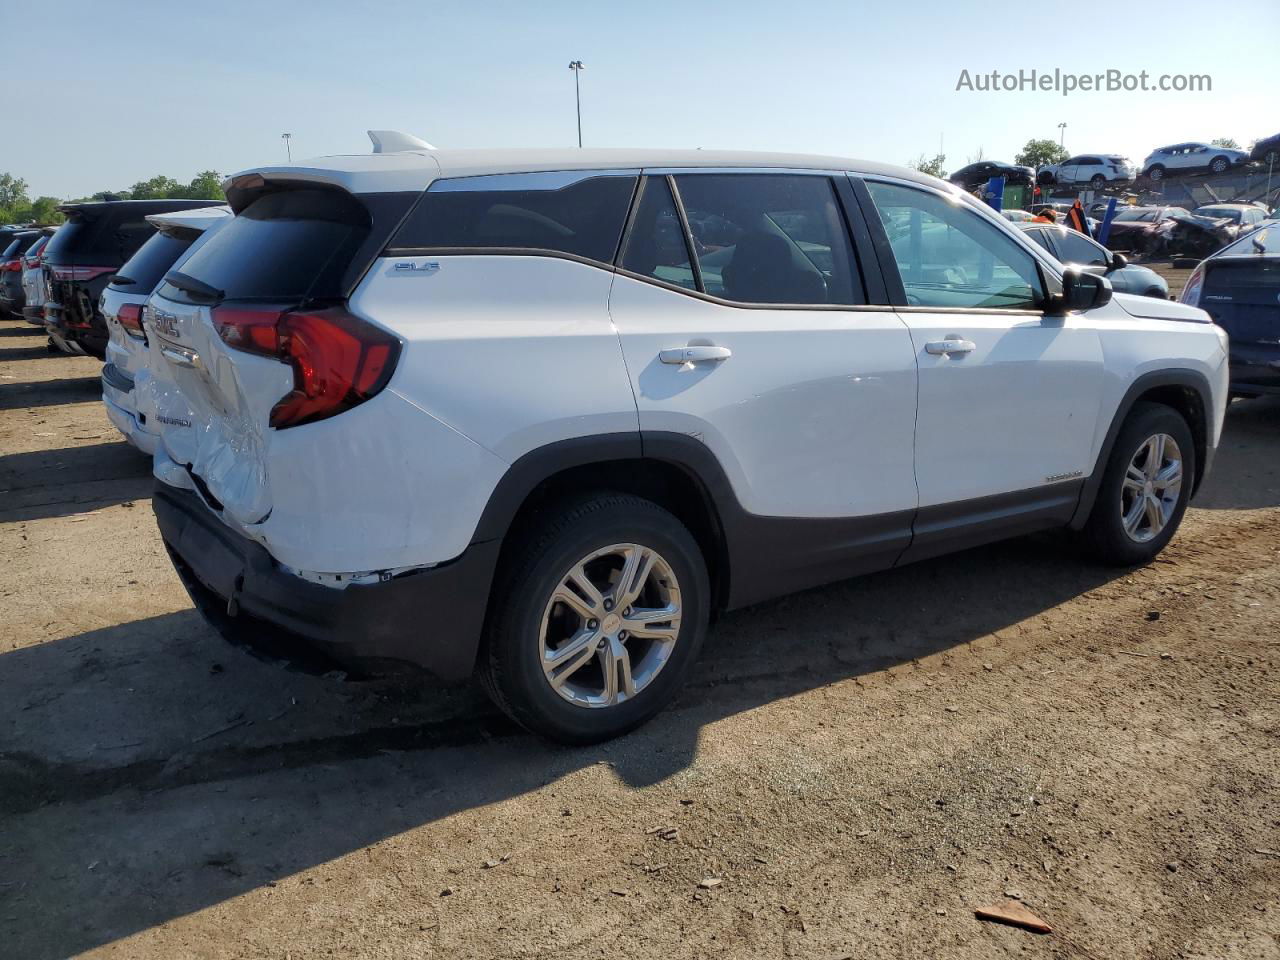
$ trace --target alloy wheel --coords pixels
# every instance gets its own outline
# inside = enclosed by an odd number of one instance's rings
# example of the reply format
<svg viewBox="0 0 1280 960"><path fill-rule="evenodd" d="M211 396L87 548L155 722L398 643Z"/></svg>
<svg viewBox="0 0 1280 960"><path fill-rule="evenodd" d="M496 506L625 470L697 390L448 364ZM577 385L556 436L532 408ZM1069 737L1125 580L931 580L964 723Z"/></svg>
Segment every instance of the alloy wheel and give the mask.
<svg viewBox="0 0 1280 960"><path fill-rule="evenodd" d="M1159 535L1169 522L1178 505L1183 479L1183 460L1182 453L1175 439L1167 434L1159 433L1150 437L1140 445L1127 466L1122 486L1120 506L1122 525L1127 536L1136 542L1145 543Z"/></svg>
<svg viewBox="0 0 1280 960"><path fill-rule="evenodd" d="M617 543L595 551L578 561L561 577L545 607L540 626L540 651L542 670L550 687L565 700L583 707L610 707L635 697L650 684L670 659L680 633L681 611L680 586L669 563L654 549L636 543Z"/></svg>

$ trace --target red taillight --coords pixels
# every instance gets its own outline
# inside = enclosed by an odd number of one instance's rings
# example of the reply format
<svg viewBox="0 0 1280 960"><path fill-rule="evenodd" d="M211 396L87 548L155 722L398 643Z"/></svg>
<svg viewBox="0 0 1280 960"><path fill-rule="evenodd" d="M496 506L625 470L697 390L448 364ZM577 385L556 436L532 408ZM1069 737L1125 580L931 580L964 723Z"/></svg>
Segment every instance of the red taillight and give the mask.
<svg viewBox="0 0 1280 960"><path fill-rule="evenodd" d="M290 363L294 371L294 389L277 403L271 412L270 424L278 429L322 420L356 406L380 392L390 377L399 353L398 339L355 317L340 307L291 312L219 307L212 312L213 323L223 341L236 349L273 357Z"/></svg>
<svg viewBox="0 0 1280 960"><path fill-rule="evenodd" d="M142 312L142 305L134 303L126 303L121 306L116 314L116 318L129 334L138 338L145 339L141 316Z"/></svg>
<svg viewBox="0 0 1280 960"><path fill-rule="evenodd" d="M231 307L218 307L212 313L213 323L221 339L230 346L249 352L275 357L280 356L278 326L285 313L281 311L256 310Z"/></svg>
<svg viewBox="0 0 1280 960"><path fill-rule="evenodd" d="M6 261L0 267L0 271L17 272L21 271L22 267L21 259Z"/></svg>
<svg viewBox="0 0 1280 960"><path fill-rule="evenodd" d="M50 265L50 270L55 280L62 281L73 281L82 282L89 281L105 274L114 272L119 268L104 266L68 266Z"/></svg>

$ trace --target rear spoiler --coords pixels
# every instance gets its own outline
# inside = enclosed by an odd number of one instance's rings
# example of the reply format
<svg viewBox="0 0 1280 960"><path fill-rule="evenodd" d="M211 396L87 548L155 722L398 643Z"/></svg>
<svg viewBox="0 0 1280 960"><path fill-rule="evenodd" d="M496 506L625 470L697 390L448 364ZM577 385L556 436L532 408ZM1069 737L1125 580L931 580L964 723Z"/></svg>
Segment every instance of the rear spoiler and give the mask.
<svg viewBox="0 0 1280 960"><path fill-rule="evenodd" d="M148 215L144 218L161 232L172 229L202 232L217 221L234 216L231 207L225 204L212 204L207 207Z"/></svg>
<svg viewBox="0 0 1280 960"><path fill-rule="evenodd" d="M414 136L397 131L389 130L368 130L367 134L372 142L374 154L408 151L435 150L434 146Z"/></svg>

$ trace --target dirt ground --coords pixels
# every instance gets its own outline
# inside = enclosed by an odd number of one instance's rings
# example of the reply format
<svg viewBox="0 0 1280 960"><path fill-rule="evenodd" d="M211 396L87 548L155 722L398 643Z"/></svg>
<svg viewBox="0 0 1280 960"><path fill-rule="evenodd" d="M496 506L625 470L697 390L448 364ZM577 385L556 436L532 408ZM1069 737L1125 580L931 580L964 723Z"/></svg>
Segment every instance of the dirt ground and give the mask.
<svg viewBox="0 0 1280 960"><path fill-rule="evenodd" d="M78 954L128 958L474 957L1119 958L1280 958L1280 400L1242 401L1232 406L1215 472L1164 557L1148 568L1122 572L1083 564L1058 536L1020 540L804 593L728 616L714 630L694 680L673 708L627 739L587 750L550 747L510 727L474 690L348 682L285 671L226 646L194 613L163 553L149 505L149 463L116 438L101 409L95 360L48 356L42 336L15 322L0 322L0 927L0 957L39 960ZM975 920L974 909L1015 895L1055 929L1046 936Z"/></svg>

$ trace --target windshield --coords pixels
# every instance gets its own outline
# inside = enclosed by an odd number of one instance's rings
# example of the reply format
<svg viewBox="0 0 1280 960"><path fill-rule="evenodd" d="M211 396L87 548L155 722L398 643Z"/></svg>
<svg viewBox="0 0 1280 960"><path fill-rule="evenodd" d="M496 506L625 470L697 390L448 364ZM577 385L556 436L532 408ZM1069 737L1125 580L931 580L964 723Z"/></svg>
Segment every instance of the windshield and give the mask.
<svg viewBox="0 0 1280 960"><path fill-rule="evenodd" d="M1236 208L1207 206L1199 208L1194 212L1196 216L1215 218L1226 218L1238 223L1242 216L1242 211Z"/></svg>
<svg viewBox="0 0 1280 960"><path fill-rule="evenodd" d="M1150 209L1145 210L1139 209L1122 211L1116 214L1113 221L1135 222L1133 221L1150 222L1155 220L1157 211Z"/></svg>

